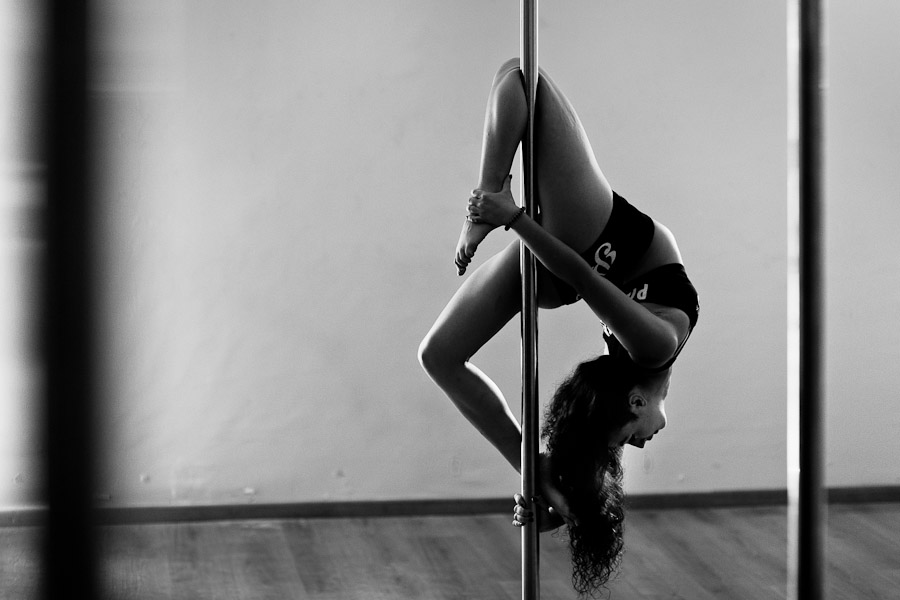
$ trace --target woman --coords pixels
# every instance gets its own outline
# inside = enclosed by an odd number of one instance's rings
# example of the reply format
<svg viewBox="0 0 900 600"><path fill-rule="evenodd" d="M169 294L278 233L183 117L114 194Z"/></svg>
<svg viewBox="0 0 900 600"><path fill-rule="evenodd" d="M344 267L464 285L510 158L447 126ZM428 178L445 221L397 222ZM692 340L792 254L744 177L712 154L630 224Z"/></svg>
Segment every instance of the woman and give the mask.
<svg viewBox="0 0 900 600"><path fill-rule="evenodd" d="M664 405L671 368L699 317L696 292L686 276L674 237L667 228L637 210L612 190L598 165L585 132L571 104L543 70L538 81L534 128L535 188L540 209L537 221L526 216L511 196L509 170L526 126L527 112L523 80L517 58L503 64L494 79L487 106L478 186L469 199L468 212L457 247L455 261L460 276L467 270L482 239L500 224L514 231L538 258L538 306L550 309L584 300L604 325L608 354L581 364L553 396L541 435L547 445L539 460L540 498L536 498L539 524L542 531L566 523L573 555L575 588L584 594L604 584L613 571L621 552L622 494L620 456L625 443L641 447L666 425ZM519 471L521 431L499 388L468 359L521 310L519 243L517 239L474 271L455 294L420 345L419 356L424 369L469 420ZM515 524L521 525L534 519L526 500L516 495Z"/></svg>

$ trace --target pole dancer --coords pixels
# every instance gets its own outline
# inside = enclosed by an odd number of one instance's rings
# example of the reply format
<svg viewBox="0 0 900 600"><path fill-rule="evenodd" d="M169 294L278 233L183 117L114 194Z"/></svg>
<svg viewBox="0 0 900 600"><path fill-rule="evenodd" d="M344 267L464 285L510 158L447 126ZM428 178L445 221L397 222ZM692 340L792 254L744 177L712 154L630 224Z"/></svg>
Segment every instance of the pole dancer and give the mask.
<svg viewBox="0 0 900 600"><path fill-rule="evenodd" d="M534 182L539 214L530 216L517 206L511 194L509 169L527 128L528 106L519 58L503 63L494 78L488 98L478 184L471 194L454 258L459 275L466 273L483 238L501 226L513 232L537 258L537 305L548 310L584 300L604 325L603 353L580 364L556 390L546 410L541 436L544 446L537 459L537 493L533 500L515 494L514 525L536 522L540 532L566 526L573 564L573 585L579 593L587 594L604 586L617 567L622 549L623 498L621 457L624 444L642 447L667 425L665 403L672 367L696 324L699 313L698 294L687 276L673 233L614 192L599 166L577 113L556 83L541 68L534 106ZM460 286L419 346L419 358L423 368L463 414L518 472L521 468L522 431L499 387L471 361L473 355L522 309L521 243L517 240L479 266Z"/></svg>

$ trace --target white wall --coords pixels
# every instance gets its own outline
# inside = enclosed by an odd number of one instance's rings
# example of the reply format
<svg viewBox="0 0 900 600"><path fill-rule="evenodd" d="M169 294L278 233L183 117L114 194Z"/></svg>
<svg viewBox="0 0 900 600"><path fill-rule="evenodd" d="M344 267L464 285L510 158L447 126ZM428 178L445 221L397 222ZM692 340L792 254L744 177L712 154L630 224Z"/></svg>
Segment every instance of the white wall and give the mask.
<svg viewBox="0 0 900 600"><path fill-rule="evenodd" d="M517 488L517 477L428 380L416 363L416 345L459 283L451 260L467 192L476 181L485 96L496 66L519 51L517 1L164 2L103 2L97 97L107 125L98 142L103 153L105 459L103 490L113 505L506 496ZM633 493L779 488L785 486L785 98L785 8L783 2L725 3L712 0L633 2L545 2L541 14L541 62L568 93L588 129L601 165L617 190L673 229L702 300L701 322L677 366L667 407L671 426L645 450L627 449L627 489ZM887 29L890 0L870 4L871 15L835 0L830 110L829 243L829 485L898 484L889 460L900 448L888 425L899 420L889 404L896 384L897 332L887 327L900 304L896 241L886 230L896 219L896 129L889 124L900 80L887 65L899 45ZM601 351L600 325L583 306L540 314L542 399L576 362ZM511 324L475 358L518 405L518 325ZM513 238L499 231L480 250L480 260ZM0 498L16 502L24 493L16 487Z"/></svg>
<svg viewBox="0 0 900 600"><path fill-rule="evenodd" d="M39 293L36 276L42 249L38 219L43 193L43 172L38 152L35 106L39 83L36 77L41 30L34 5L10 0L0 0L0 508L37 503L40 489L41 463L37 401L41 394L42 374L38 358L36 301Z"/></svg>
<svg viewBox="0 0 900 600"><path fill-rule="evenodd" d="M828 400L827 443L827 480L835 485L900 484L897 460L900 455L900 412L897 407L900 396L900 335L896 326L900 309L900 243L897 236L900 213L900 125L897 108L900 103L900 76L895 66L900 47L894 26L900 22L900 4L891 0L878 0L859 4L831 0L830 5L830 36L827 167L827 268L828 354L826 383Z"/></svg>

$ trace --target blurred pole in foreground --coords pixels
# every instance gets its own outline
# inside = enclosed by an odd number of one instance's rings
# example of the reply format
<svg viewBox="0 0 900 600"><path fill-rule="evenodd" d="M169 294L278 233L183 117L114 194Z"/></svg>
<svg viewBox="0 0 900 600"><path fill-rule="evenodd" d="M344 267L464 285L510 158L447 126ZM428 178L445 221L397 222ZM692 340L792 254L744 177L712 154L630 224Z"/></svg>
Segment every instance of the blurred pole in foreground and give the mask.
<svg viewBox="0 0 900 600"><path fill-rule="evenodd" d="M44 158L46 165L46 201L44 225L46 248L42 286L42 348L45 365L44 447L46 455L45 494L48 510L42 558L42 598L97 598L96 561L92 521L92 497L94 474L92 465L93 393L93 339L91 239L89 108L87 96L88 4L86 0L47 0L44 6L46 23L43 112Z"/></svg>

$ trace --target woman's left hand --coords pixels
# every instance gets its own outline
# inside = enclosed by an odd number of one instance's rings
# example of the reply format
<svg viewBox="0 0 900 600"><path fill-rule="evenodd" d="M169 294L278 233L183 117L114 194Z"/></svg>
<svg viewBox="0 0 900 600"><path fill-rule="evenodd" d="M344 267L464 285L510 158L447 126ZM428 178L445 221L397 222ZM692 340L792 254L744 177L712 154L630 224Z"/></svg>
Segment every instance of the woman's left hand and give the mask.
<svg viewBox="0 0 900 600"><path fill-rule="evenodd" d="M530 507L522 495L517 493L514 497L515 504L512 524L517 527L521 527L534 522L537 515L538 531L542 533L551 530L557 529L565 524L562 518L549 507L541 497L536 497Z"/></svg>
<svg viewBox="0 0 900 600"><path fill-rule="evenodd" d="M510 188L512 174L505 179L501 192L489 192L479 189L474 189L468 203L469 218L477 223L485 223L497 226L506 224L514 217L519 210L512 195Z"/></svg>

